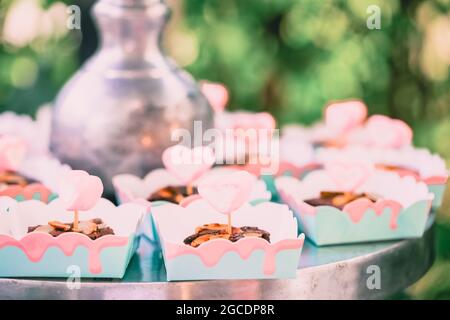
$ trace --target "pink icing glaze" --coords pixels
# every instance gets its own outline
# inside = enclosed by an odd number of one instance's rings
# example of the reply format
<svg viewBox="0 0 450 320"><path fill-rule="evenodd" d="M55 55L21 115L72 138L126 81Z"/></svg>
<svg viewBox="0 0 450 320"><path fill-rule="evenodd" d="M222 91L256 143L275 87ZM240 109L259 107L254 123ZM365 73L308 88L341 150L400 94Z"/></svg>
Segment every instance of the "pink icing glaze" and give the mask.
<svg viewBox="0 0 450 320"><path fill-rule="evenodd" d="M4 190L0 191L0 196L8 196L14 198L21 195L27 200L31 200L35 194L39 193L41 197L40 196L40 200L45 203L48 203L49 198L52 193L48 188L43 185L39 183L33 183L24 187L16 185L15 186L11 186Z"/></svg>
<svg viewBox="0 0 450 320"><path fill-rule="evenodd" d="M431 185L442 184L446 184L448 180L448 176L433 176L431 177L426 178L423 180L426 184Z"/></svg>
<svg viewBox="0 0 450 320"><path fill-rule="evenodd" d="M382 199L374 203L366 198L361 198L347 204L342 211L348 214L352 222L358 223L368 211L368 209L373 209L378 216L380 216L385 208L390 208L391 210L390 229L397 229L397 220L403 208L401 204L394 200ZM280 189L280 194L283 200L291 206L298 212L302 214L315 215L317 212L317 207L314 207L302 201L298 201L291 195Z"/></svg>
<svg viewBox="0 0 450 320"><path fill-rule="evenodd" d="M402 205L396 201L392 200L384 199L379 200L374 203L366 198L361 198L347 204L343 209L343 211L349 214L350 218L354 223L358 223L369 209L373 209L378 217L380 216L385 208L390 208L391 210L390 229L397 229L397 223L398 217L402 209Z"/></svg>
<svg viewBox="0 0 450 320"><path fill-rule="evenodd" d="M92 240L83 234L73 233L66 233L54 238L50 234L36 232L28 234L20 240L17 240L7 235L0 235L0 249L10 246L21 249L27 256L29 260L36 263L40 261L47 250L51 247L57 247L62 250L66 256L71 256L78 246L83 246L88 249L89 255L89 269L91 273L98 274L102 272L102 267L100 259L101 250L108 247L118 247L127 246L129 238L128 237L109 235L102 237L96 240Z"/></svg>
<svg viewBox="0 0 450 320"><path fill-rule="evenodd" d="M412 176L417 181L421 181L425 182L427 185L442 184L446 184L448 180L448 176L433 176L425 178L420 177L420 175L416 172L415 171L404 168L397 168L391 171L396 173L401 177L408 176Z"/></svg>
<svg viewBox="0 0 450 320"><path fill-rule="evenodd" d="M281 162L279 166L279 170L278 171L277 176L280 176L288 172L289 172L295 177L301 177L304 172L321 168L321 164L312 163L299 167L292 164L293 163L285 162Z"/></svg>
<svg viewBox="0 0 450 320"><path fill-rule="evenodd" d="M213 267L218 263L225 253L232 251L238 253L240 257L244 260L248 259L255 250L261 249L265 252L265 256L263 270L264 274L269 275L273 274L276 270L276 255L283 250L295 249L299 250L303 247L304 238L296 239L288 239L272 244L261 238L244 238L236 242L232 242L224 239L217 239L206 242L198 247L196 248L185 245L180 245L166 242L165 245L167 259L173 259L179 256L191 254L199 257L205 266L209 267Z"/></svg>
<svg viewBox="0 0 450 320"><path fill-rule="evenodd" d="M201 196L197 194L192 195L185 198L181 201L179 205L182 207L186 207L193 202L197 200L201 199Z"/></svg>

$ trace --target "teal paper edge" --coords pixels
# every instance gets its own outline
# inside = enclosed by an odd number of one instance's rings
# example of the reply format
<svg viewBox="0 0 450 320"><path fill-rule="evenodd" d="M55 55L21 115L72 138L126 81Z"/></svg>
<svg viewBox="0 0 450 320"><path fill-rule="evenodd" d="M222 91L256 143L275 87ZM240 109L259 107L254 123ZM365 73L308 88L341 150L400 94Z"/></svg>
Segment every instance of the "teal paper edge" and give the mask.
<svg viewBox="0 0 450 320"><path fill-rule="evenodd" d="M430 192L434 194L434 198L432 204L432 208L434 209L438 209L442 204L447 184L437 184L433 185L428 185L428 188Z"/></svg>
<svg viewBox="0 0 450 320"><path fill-rule="evenodd" d="M271 201L278 202L280 201L280 196L276 187L275 182L275 177L272 175L263 175L262 174L261 179L265 182L267 190L271 193Z"/></svg>
<svg viewBox="0 0 450 320"><path fill-rule="evenodd" d="M94 274L89 271L88 254L88 250L82 246L78 246L71 256L67 256L57 247L50 247L39 262L34 262L30 261L23 251L17 247L7 246L0 250L0 277L41 277L66 278L76 275L70 267L73 266L79 268L81 278L122 278L133 255L137 248L139 239L134 233L130 235L127 245L120 247L108 247L101 250L100 257L102 268L102 273Z"/></svg>
<svg viewBox="0 0 450 320"><path fill-rule="evenodd" d="M151 204L150 213L146 215L141 224L138 230L139 234L145 237L150 241L155 244L160 244L160 239L159 235L157 231L156 222L155 222L151 213L151 208L156 207L170 203L166 201L156 201ZM263 202L270 201L265 199L255 199L249 203L254 206Z"/></svg>
<svg viewBox="0 0 450 320"><path fill-rule="evenodd" d="M43 201L41 195L41 193L37 192L33 194L32 197L33 200ZM53 193L49 195L48 199L48 203L49 203L54 200L58 198L58 195L55 193ZM23 195L18 195L13 198L17 201L20 202L27 200Z"/></svg>
<svg viewBox="0 0 450 320"><path fill-rule="evenodd" d="M422 200L401 211L398 220L396 229L390 229L390 208L385 208L381 216L377 216L373 209L368 209L361 220L357 223L352 222L347 213L341 211L335 208L327 206L322 206L316 207L317 211L314 215L308 214L302 214L293 210L299 222L299 228L312 242L318 246L341 244L363 242L368 242L421 237L424 231L428 217L429 205L428 201Z"/></svg>
<svg viewBox="0 0 450 320"><path fill-rule="evenodd" d="M221 280L244 279L272 279L295 278L298 265L301 253L301 250L290 249L281 251L276 255L276 269L274 273L270 275L264 274L263 269L265 254L263 250L257 249L246 259L242 259L237 252L230 251L223 255L216 265L211 267L205 266L199 257L195 255L189 254L179 256L170 260L167 259L163 249L163 255L168 281L207 280Z"/></svg>

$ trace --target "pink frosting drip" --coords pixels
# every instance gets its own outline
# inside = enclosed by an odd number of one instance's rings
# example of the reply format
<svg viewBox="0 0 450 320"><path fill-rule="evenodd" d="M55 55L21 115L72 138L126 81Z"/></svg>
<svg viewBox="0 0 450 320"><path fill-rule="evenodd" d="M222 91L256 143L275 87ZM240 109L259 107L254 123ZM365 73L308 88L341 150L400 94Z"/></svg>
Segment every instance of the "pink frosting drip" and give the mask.
<svg viewBox="0 0 450 320"><path fill-rule="evenodd" d="M380 216L385 208L390 208L391 215L390 222L390 229L397 229L397 223L398 217L402 209L402 205L396 201L384 199L376 201L375 203L365 198L361 198L347 204L343 209L343 211L349 214L350 218L353 222L358 223L369 209L373 209L378 217Z"/></svg>
<svg viewBox="0 0 450 320"><path fill-rule="evenodd" d="M321 168L321 164L312 163L299 167L292 164L293 163L285 162L281 162L279 166L279 170L278 171L277 176L280 176L288 172L289 172L295 177L300 177L304 172Z"/></svg>
<svg viewBox="0 0 450 320"><path fill-rule="evenodd" d="M10 246L21 249L27 256L30 261L35 262L39 262L50 247L58 247L67 256L71 256L78 246L83 246L88 249L89 255L89 269L92 274L98 274L102 272L102 267L100 257L101 250L108 247L118 247L127 246L129 238L128 237L108 235L100 238L96 240L92 240L84 235L76 233L66 233L54 238L48 234L35 232L28 234L20 240L18 240L6 235L0 235L0 249Z"/></svg>
<svg viewBox="0 0 450 320"><path fill-rule="evenodd" d="M224 239L215 239L205 243L196 248L185 245L179 245L168 242L165 243L166 255L168 259L173 259L179 256L191 254L199 257L205 266L212 267L218 263L225 253L232 251L238 253L240 257L244 260L248 259L255 250L261 249L264 251L265 255L263 270L265 275L272 275L276 269L276 254L284 250L294 249L299 250L303 247L304 238L296 239L288 239L280 241L274 244L271 244L265 240L260 238L244 238L234 243Z"/></svg>
<svg viewBox="0 0 450 320"><path fill-rule="evenodd" d="M396 230L398 218L403 208L401 204L393 200L383 199L379 200L374 203L368 199L364 198L360 198L349 203L344 207L342 211L348 214L353 223L358 223L368 211L369 209L373 209L378 217L381 215L385 208L390 208L391 215L390 222L390 228ZM296 211L302 214L315 215L317 211L317 207L314 207L302 201L295 200L294 197L281 190L280 194L284 201L292 205Z"/></svg>
<svg viewBox="0 0 450 320"><path fill-rule="evenodd" d="M407 169L403 168L398 168L394 170L393 171L397 173L400 177L411 176L417 181L422 181L426 183L427 185L446 184L448 180L448 176L447 175L439 176L431 176L426 178L422 178L419 174L412 170Z"/></svg>
<svg viewBox="0 0 450 320"><path fill-rule="evenodd" d="M40 194L40 200L43 202L48 203L49 198L52 193L49 189L42 184L38 183L33 183L24 187L16 185L15 186L11 186L4 190L0 191L0 196L8 196L14 198L21 195L27 200L33 199L33 196L38 193Z"/></svg>
<svg viewBox="0 0 450 320"><path fill-rule="evenodd" d="M433 176L431 177L425 178L423 181L428 185L435 185L442 184L446 184L448 180L448 176Z"/></svg>

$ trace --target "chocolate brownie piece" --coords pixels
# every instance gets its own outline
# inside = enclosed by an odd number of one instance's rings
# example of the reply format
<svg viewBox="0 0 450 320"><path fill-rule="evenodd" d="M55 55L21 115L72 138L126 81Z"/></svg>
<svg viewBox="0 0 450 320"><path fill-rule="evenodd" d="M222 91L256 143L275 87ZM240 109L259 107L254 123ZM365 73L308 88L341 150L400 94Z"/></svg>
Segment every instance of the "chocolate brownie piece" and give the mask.
<svg viewBox="0 0 450 320"><path fill-rule="evenodd" d="M19 173L11 171L3 171L1 172L0 173L0 184L8 185L9 186L14 185L25 186L32 183L36 183L37 181L19 174Z"/></svg>
<svg viewBox="0 0 450 320"><path fill-rule="evenodd" d="M320 197L311 199L304 200L304 202L314 207L319 206L331 206L341 210L345 207L345 205L357 199L362 198L366 198L373 202L376 202L376 197L372 195L365 193L359 193L359 194L348 192L335 192L325 191L320 193Z"/></svg>
<svg viewBox="0 0 450 320"><path fill-rule="evenodd" d="M63 223L56 221L51 221L46 225L40 225L36 226L28 227L28 233L37 232L44 232L56 237L64 233L71 232L75 232L82 233L89 237L90 239L95 240L101 237L108 235L114 235L113 229L109 227L104 225L102 219L96 218L91 220L79 222L79 230L75 231L73 229L73 223Z"/></svg>
<svg viewBox="0 0 450 320"><path fill-rule="evenodd" d="M149 201L167 201L173 203L178 204L185 198L189 196L194 194L198 194L198 191L196 187L191 187L189 191L186 186L168 186L157 191L151 194L147 199Z"/></svg>
<svg viewBox="0 0 450 320"><path fill-rule="evenodd" d="M232 242L235 242L243 238L248 237L258 237L270 242L270 233L264 230L262 230L256 227L245 226L243 227L232 227L232 232L230 235L228 232L228 225L222 224L212 223L214 224L206 224L196 228L196 233L187 237L183 242L187 245L197 247L203 243L214 239L221 238L229 240Z"/></svg>

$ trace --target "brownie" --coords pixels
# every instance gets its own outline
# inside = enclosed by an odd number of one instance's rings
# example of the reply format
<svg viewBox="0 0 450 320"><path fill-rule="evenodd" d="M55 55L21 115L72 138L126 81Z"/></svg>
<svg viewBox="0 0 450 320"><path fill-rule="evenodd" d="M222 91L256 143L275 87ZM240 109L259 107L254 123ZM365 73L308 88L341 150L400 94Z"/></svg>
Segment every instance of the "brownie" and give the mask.
<svg viewBox="0 0 450 320"><path fill-rule="evenodd" d="M373 202L377 201L375 196L364 193L359 193L359 194L348 192L349 193L339 192L335 192L325 191L320 193L320 197L311 199L304 200L304 202L314 207L319 206L331 206L336 208L342 210L346 204L350 203L350 202L360 198L366 198Z"/></svg>
<svg viewBox="0 0 450 320"><path fill-rule="evenodd" d="M375 167L378 169L387 171L402 172L412 174L410 175L420 176L419 172L415 170L408 168L400 166L395 165L391 165L378 163L379 164L375 164Z"/></svg>
<svg viewBox="0 0 450 320"><path fill-rule="evenodd" d="M191 187L191 193L188 192L188 188L185 186L168 186L157 191L151 194L147 199L149 201L167 201L173 203L178 204L185 198L191 195L199 193L196 187Z"/></svg>
<svg viewBox="0 0 450 320"><path fill-rule="evenodd" d="M228 233L228 225L224 224L212 223L214 224L207 224L196 228L196 233L187 237L183 242L187 245L194 247L200 246L201 244L210 240L221 238L226 239L232 242L236 242L240 239L247 237L258 237L264 239L270 243L270 233L264 230L262 230L256 227L252 227L246 226L238 228L239 227L232 227L232 234Z"/></svg>
<svg viewBox="0 0 450 320"><path fill-rule="evenodd" d="M4 171L0 172L0 184L3 184L8 186L17 185L21 186L25 186L29 184L37 182L37 181L19 174L17 172L9 171Z"/></svg>
<svg viewBox="0 0 450 320"><path fill-rule="evenodd" d="M101 219L97 218L91 220L79 222L79 231L73 231L73 223L63 223L56 221L50 221L47 225L43 225L33 226L28 228L28 233L37 232L44 232L56 237L64 233L71 232L75 232L82 233L88 236L90 239L95 240L102 237L106 235L114 235L113 229L105 225Z"/></svg>

